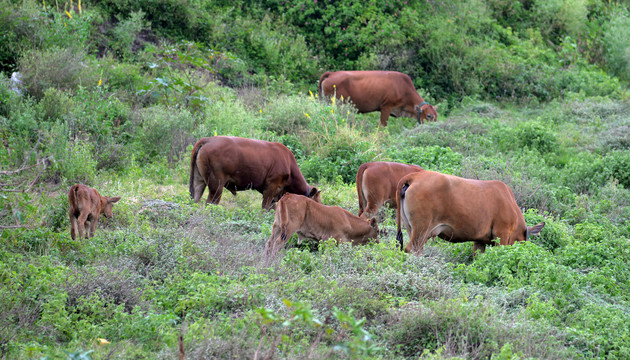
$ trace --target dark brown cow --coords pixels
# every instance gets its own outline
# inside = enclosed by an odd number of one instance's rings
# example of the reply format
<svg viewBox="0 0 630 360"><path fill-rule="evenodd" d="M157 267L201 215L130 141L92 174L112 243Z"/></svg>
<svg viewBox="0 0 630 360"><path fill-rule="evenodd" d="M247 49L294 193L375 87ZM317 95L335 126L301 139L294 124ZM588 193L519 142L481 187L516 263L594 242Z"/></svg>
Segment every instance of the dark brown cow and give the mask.
<svg viewBox="0 0 630 360"><path fill-rule="evenodd" d="M202 196L207 185L209 191L207 203L219 204L224 186L235 196L237 191L254 189L263 194L262 207L266 209L271 209L273 204L287 192L307 196L321 203L320 193L317 189L308 185L298 166L293 153L285 146L279 143L236 137L216 136L199 139L192 150L189 186L190 195L197 203Z"/></svg>
<svg viewBox="0 0 630 360"><path fill-rule="evenodd" d="M527 227L522 213L517 205L511 189L502 182L494 180L488 181L467 179L425 170L403 176L397 187L397 214L398 240L402 249L401 221L404 224L410 237L406 252L422 254L425 243L429 238L437 236L447 241L456 243L470 241L474 241L474 253L485 250L486 245L494 245L493 239L500 238L500 245L511 245L518 241L528 240L530 235L539 234L546 223L541 223L532 227Z"/></svg>
<svg viewBox="0 0 630 360"><path fill-rule="evenodd" d="M359 168L356 178L356 183L359 202L359 217L370 217L374 216L380 207L385 204L392 208L396 208L396 192L398 183L401 178L410 173L422 170L420 166L391 162L373 162L362 164Z"/></svg>
<svg viewBox="0 0 630 360"><path fill-rule="evenodd" d="M300 239L309 238L321 241L333 238L340 242L350 242L354 245L360 245L368 243L372 239L378 241L378 227L375 219L368 220L362 219L339 207L323 205L305 197L286 193L277 204L271 237L267 240L266 249L267 254L273 254L283 248L292 235L297 232Z"/></svg>
<svg viewBox="0 0 630 360"><path fill-rule="evenodd" d="M408 75L393 71L340 71L336 72L326 72L320 77L319 86L319 91L321 98L336 96L338 98L346 99L355 105L359 113L367 113L377 111L381 111L380 124L387 127L388 116L417 118L417 122L421 124L425 121L437 121L437 108L427 103L418 93Z"/></svg>
<svg viewBox="0 0 630 360"><path fill-rule="evenodd" d="M98 219L101 214L108 218L113 217L112 209L114 204L122 198L118 197L109 197L101 196L96 189L90 188L84 185L79 184L71 187L68 194L69 204L69 215L71 226L71 236L74 241L78 232L79 238L83 237L84 230L87 225L89 227L85 234L86 239L94 235L96 226Z"/></svg>

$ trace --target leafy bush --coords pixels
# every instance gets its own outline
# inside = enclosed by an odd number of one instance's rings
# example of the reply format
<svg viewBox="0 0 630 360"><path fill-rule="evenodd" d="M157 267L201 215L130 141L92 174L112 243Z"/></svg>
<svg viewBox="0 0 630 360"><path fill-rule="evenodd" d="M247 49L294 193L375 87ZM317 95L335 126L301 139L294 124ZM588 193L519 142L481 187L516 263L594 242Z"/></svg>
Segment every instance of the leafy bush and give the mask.
<svg viewBox="0 0 630 360"><path fill-rule="evenodd" d="M192 134L194 128L195 120L191 114L186 110L174 108L170 108L158 105L143 110L138 116L136 133L138 136L134 142L139 154L139 159L146 161L150 161L161 158L165 158L171 163L176 162L182 157L187 155L186 151L188 145L196 141Z"/></svg>
<svg viewBox="0 0 630 360"><path fill-rule="evenodd" d="M388 155L393 161L402 163L419 165L427 170L431 170L449 174L454 174L461 165L463 156L449 148L441 147L437 146L420 147L412 146L401 148L393 148L388 151Z"/></svg>
<svg viewBox="0 0 630 360"><path fill-rule="evenodd" d="M43 50L33 50L26 53L22 56L19 62L19 68L22 75L22 80L25 87L29 93L37 99L41 99L48 88L53 87L63 90L76 90L80 85L89 86L93 86L97 85L96 76L89 67L85 66L86 60L84 50L75 48L51 48Z"/></svg>
<svg viewBox="0 0 630 360"><path fill-rule="evenodd" d="M606 58L608 63L608 67L619 77L626 80L630 80L630 16L627 8L620 6L615 6L612 11L611 20L607 27L604 29L603 40L606 45Z"/></svg>
<svg viewBox="0 0 630 360"><path fill-rule="evenodd" d="M124 58L129 58L134 55L133 46L136 38L142 30L150 27L150 24L145 21L144 18L145 13L141 10L130 13L127 18L118 18L119 22L112 31L113 40L110 45L119 57Z"/></svg>
<svg viewBox="0 0 630 360"><path fill-rule="evenodd" d="M329 143L323 151L325 155L312 155L300 164L300 168L308 182L336 181L338 179L342 182L349 184L354 182L356 178L356 172L360 165L374 160L377 153L372 144L364 141L350 143L346 138L341 137L333 143Z"/></svg>

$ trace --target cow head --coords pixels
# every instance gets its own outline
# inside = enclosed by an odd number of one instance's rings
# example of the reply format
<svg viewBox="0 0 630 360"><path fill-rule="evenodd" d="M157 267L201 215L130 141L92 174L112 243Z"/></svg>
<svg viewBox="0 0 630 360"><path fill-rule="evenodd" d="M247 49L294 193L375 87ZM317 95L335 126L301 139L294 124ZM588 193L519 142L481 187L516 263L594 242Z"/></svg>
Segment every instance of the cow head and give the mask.
<svg viewBox="0 0 630 360"><path fill-rule="evenodd" d="M541 231L545 225L545 222L542 222L534 226L531 226L527 227L526 235L526 239L524 240L529 240L529 236L534 235L539 235Z"/></svg>
<svg viewBox="0 0 630 360"><path fill-rule="evenodd" d="M319 190L315 187L309 187L309 189L306 194L307 197L319 203L322 203L321 198L321 191Z"/></svg>
<svg viewBox="0 0 630 360"><path fill-rule="evenodd" d="M437 121L438 116L437 111L437 105L435 107L428 103L423 101L421 104L415 106L415 110L417 115L417 120L419 124L424 123L424 120L429 121Z"/></svg>
<svg viewBox="0 0 630 360"><path fill-rule="evenodd" d="M103 196L101 200L101 207L102 205L101 213L107 218L112 218L113 216L113 204L117 202L122 198L120 197L107 197Z"/></svg>
<svg viewBox="0 0 630 360"><path fill-rule="evenodd" d="M378 227L377 222L375 218L373 218L369 220L364 220L370 225L370 229L364 237L363 240L364 240L363 244L367 244L370 240L374 240L377 244L379 242L378 237L379 230Z"/></svg>

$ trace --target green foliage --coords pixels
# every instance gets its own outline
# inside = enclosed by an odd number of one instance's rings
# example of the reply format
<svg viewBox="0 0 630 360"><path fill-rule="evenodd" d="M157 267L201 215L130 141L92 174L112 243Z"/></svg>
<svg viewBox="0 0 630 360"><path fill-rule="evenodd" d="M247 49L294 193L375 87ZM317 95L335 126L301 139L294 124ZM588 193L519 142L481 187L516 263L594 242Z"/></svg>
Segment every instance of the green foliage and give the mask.
<svg viewBox="0 0 630 360"><path fill-rule="evenodd" d="M376 151L371 143L365 142L349 142L347 138L338 137L338 140L330 143L323 149L324 155L313 155L308 157L304 162L299 165L307 181L317 182L330 181L340 181L347 184L353 182L356 177L356 169L363 163L371 161L375 157Z"/></svg>
<svg viewBox="0 0 630 360"><path fill-rule="evenodd" d="M119 22L112 31L113 40L111 46L116 53L117 56L121 58L130 58L133 54L133 46L137 36L143 29L150 28L150 24L145 21L144 12L140 11L130 13L127 19L118 18Z"/></svg>
<svg viewBox="0 0 630 360"><path fill-rule="evenodd" d="M610 22L604 31L603 41L606 45L606 57L609 67L613 73L623 79L630 80L630 39L630 18L627 7L619 6L615 6L612 13Z"/></svg>
<svg viewBox="0 0 630 360"><path fill-rule="evenodd" d="M80 85L89 86L94 86L98 84L94 74L89 67L81 66L86 62L84 50L73 48L51 48L44 50L35 50L25 53L20 60L19 65L20 71L23 75L23 80L24 86L31 95L40 100L48 88L53 87L64 90L76 90Z"/></svg>
<svg viewBox="0 0 630 360"><path fill-rule="evenodd" d="M449 174L454 174L461 165L463 156L449 148L435 145L424 147L417 146L391 149L388 154L392 161L418 165L427 170L437 171Z"/></svg>
<svg viewBox="0 0 630 360"><path fill-rule="evenodd" d="M137 148L138 160L143 161L150 161L154 159L166 158L171 163L176 162L184 156L188 155L185 150L189 144L194 143L195 140L192 135L195 123L195 119L191 113L184 109L179 109L175 107L167 107L158 105L149 108L145 108L139 115L139 119L136 131L138 135L134 142L135 147Z"/></svg>

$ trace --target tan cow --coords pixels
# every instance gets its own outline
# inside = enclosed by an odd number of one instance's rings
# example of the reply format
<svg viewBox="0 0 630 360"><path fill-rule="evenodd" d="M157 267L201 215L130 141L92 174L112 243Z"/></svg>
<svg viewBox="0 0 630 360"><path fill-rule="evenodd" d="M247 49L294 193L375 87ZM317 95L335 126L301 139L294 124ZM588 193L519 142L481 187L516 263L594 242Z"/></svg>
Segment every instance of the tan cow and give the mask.
<svg viewBox="0 0 630 360"><path fill-rule="evenodd" d="M425 121L437 121L437 108L427 103L418 93L408 75L393 71L340 71L336 72L325 72L319 79L319 91L321 98L336 96L347 100L355 105L359 113L365 113L380 111L380 122L382 126L387 126L388 116L417 118L418 123L421 124Z"/></svg>
<svg viewBox="0 0 630 360"><path fill-rule="evenodd" d="M119 201L122 197L109 197L101 196L96 189L90 188L82 184L78 184L71 187L68 194L69 204L69 215L71 226L71 236L74 241L78 232L79 238L82 238L86 226L90 226L85 233L85 238L93 237L98 219L101 214L108 218L113 217L113 204Z"/></svg>
<svg viewBox="0 0 630 360"><path fill-rule="evenodd" d="M191 166L189 182L189 192L195 203L199 201L207 186L209 191L207 203L219 204L224 186L235 196L237 191L254 189L263 194L262 209L271 209L274 203L286 193L292 193L307 196L321 203L320 192L315 188L308 185L298 166L294 155L287 147L280 143L236 137L220 136L201 138L194 146L191 156Z"/></svg>
<svg viewBox="0 0 630 360"><path fill-rule="evenodd" d="M396 192L398 183L401 178L410 173L422 170L422 168L416 165L410 165L393 162L372 162L362 164L359 168L356 178L356 184L359 202L359 212L358 216L366 218L374 216L382 205L385 204L392 208L396 208Z"/></svg>
<svg viewBox="0 0 630 360"><path fill-rule="evenodd" d="M276 212L271 235L266 244L266 254L274 254L284 247L292 235L297 232L300 240L304 238L309 238L321 241L333 238L340 242L350 242L354 245L366 244L373 239L378 242L378 227L375 219L368 220L362 219L339 207L320 204L306 197L292 194L285 194L276 205Z"/></svg>
<svg viewBox="0 0 630 360"><path fill-rule="evenodd" d="M530 235L538 234L544 226L544 222L532 227L527 227L522 213L517 205L511 189L504 183L494 180L488 181L467 179L425 170L402 177L397 188L397 238L402 250L403 240L400 223L404 223L410 238L405 252L422 254L424 246L429 238L437 236L447 241L456 243L470 241L474 242L474 252L485 251L486 245L494 245L493 240L499 238L501 245L511 245L518 241L528 240Z"/></svg>

